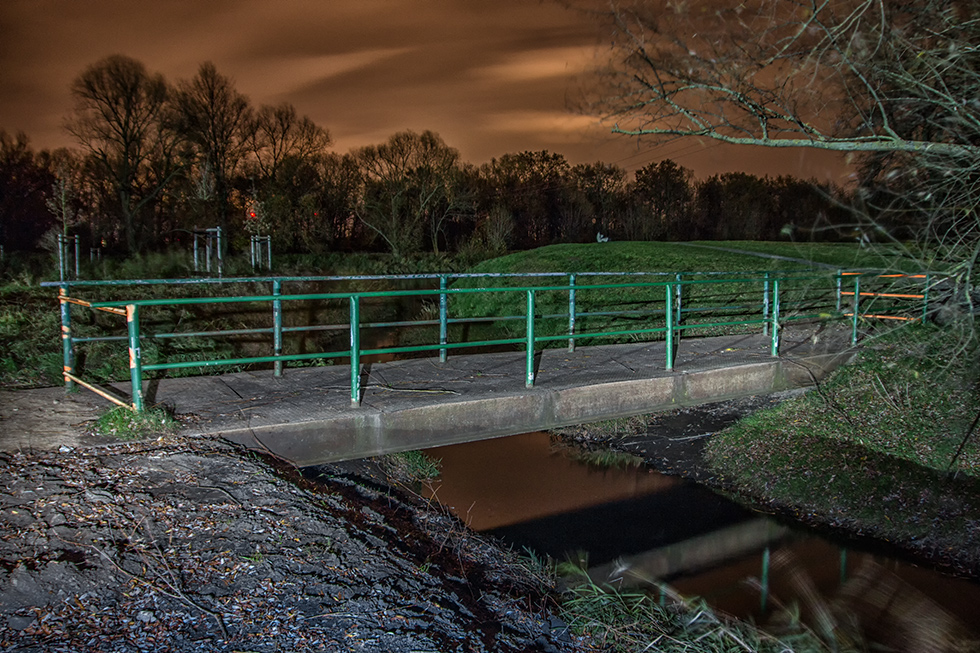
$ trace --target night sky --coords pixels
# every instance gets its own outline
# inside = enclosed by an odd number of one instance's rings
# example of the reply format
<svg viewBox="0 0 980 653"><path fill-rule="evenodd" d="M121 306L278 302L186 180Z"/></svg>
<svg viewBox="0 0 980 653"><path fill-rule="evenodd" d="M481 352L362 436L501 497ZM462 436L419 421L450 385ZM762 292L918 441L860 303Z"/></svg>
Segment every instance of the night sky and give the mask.
<svg viewBox="0 0 980 653"><path fill-rule="evenodd" d="M61 127L71 105L69 84L88 65L110 54L131 55L172 82L193 77L201 63L210 59L255 106L289 102L332 134L335 152L383 141L398 130L435 130L469 162L479 164L508 152L546 149L564 154L572 164L602 160L632 170L669 157L703 177L728 170L838 180L839 156L827 153L736 148L692 141L679 141L658 146L611 134L595 117L579 115L569 110L588 83L588 70L605 52L601 32L587 18L551 2L523 0L1 0L0 5L0 130L26 132L35 148L50 148L73 144Z"/></svg>

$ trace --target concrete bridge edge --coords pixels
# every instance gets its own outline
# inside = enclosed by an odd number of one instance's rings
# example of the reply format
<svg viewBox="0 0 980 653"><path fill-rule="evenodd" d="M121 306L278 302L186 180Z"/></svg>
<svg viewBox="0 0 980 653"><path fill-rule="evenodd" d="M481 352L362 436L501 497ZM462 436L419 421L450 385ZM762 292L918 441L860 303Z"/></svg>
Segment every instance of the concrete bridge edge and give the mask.
<svg viewBox="0 0 980 653"><path fill-rule="evenodd" d="M214 434L254 450L269 452L301 467L411 450L423 449L584 423L619 418L701 404L813 386L839 366L850 361L854 352L844 352L800 357L779 357L767 361L654 378L622 381L583 387L560 389L533 388L524 393L415 407L387 412L364 406L355 413L304 422L252 428L227 429Z"/></svg>

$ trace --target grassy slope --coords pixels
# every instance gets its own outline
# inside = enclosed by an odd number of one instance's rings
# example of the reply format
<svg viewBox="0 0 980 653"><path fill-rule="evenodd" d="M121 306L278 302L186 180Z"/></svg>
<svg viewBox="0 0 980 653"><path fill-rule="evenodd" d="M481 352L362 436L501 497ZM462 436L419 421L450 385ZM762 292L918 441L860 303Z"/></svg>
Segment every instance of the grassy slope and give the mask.
<svg viewBox="0 0 980 653"><path fill-rule="evenodd" d="M650 242L614 242L604 243L555 245L512 254L480 263L468 272L505 274L523 272L639 272L686 273L703 272L728 272L756 276L768 271L804 270L805 266L797 262L672 243ZM662 282L672 278L668 276L621 278L587 276L578 278L577 310L593 312L629 309L643 311L663 311L664 289L660 287L582 290L582 285L639 282ZM761 284L713 283L685 289L685 307L743 304L756 306L761 317ZM525 310L522 297L516 294L458 295L452 299L452 314L459 317L520 316ZM454 287L540 285L567 285L567 277L538 279L459 280ZM537 315L566 315L569 308L567 291L537 293ZM784 307L803 296L828 292L829 282L816 280L811 282L801 282L784 296ZM592 317L583 329L590 332L631 328L629 321ZM498 322L487 337L522 336L523 320ZM539 322L538 335L561 335L567 330L567 317ZM851 258L856 246L829 246L821 248L826 259ZM687 323L716 321L723 318L721 313L689 314ZM763 253L768 247L782 252L779 243L747 243ZM729 319L746 319L748 315L734 315ZM817 274L824 275L828 270L818 270Z"/></svg>
<svg viewBox="0 0 980 653"><path fill-rule="evenodd" d="M935 555L971 574L980 573L980 434L974 433L958 451L980 407L975 348L963 350L969 336L930 327L908 327L865 345L857 363L841 369L817 391L754 415L712 439L706 451L707 461L741 493L813 520L900 543L925 555Z"/></svg>
<svg viewBox="0 0 980 653"><path fill-rule="evenodd" d="M529 272L657 271L662 272L727 271L735 272L798 269L801 264L735 253L691 247L676 243L638 241L595 244L560 244L512 254L480 263L469 271L502 273ZM845 266L844 261L852 261L856 246L818 245L812 253L823 252L822 257ZM784 243L704 243L741 249L785 255Z"/></svg>
<svg viewBox="0 0 980 653"><path fill-rule="evenodd" d="M865 248L853 243L767 242L745 241L706 241L697 243L708 246L728 248L800 259L846 268L869 268L917 272L921 270L921 261L894 247L875 245Z"/></svg>

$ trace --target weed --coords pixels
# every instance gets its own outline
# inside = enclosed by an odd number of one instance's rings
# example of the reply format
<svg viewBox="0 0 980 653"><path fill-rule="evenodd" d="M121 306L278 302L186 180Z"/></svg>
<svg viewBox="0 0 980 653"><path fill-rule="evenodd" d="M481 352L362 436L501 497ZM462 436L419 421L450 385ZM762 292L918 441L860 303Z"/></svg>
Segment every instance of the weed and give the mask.
<svg viewBox="0 0 980 653"><path fill-rule="evenodd" d="M590 635L606 648L617 651L706 652L720 651L775 652L802 652L827 650L817 637L806 631L794 633L792 641L767 634L750 624L724 618L699 601L685 601L666 588L662 595L671 597L671 602L662 604L652 593L640 590L617 590L607 586L602 587L585 578L581 583L569 590L561 602L561 615L575 632Z"/></svg>
<svg viewBox="0 0 980 653"><path fill-rule="evenodd" d="M633 416L557 428L551 431L561 436L574 438L604 440L608 439L634 436L644 432L647 427L647 420L645 416Z"/></svg>
<svg viewBox="0 0 980 653"><path fill-rule="evenodd" d="M602 469L621 469L638 468L644 464L644 459L636 455L611 449L591 450L586 450L576 447L568 447L568 457L575 461L592 467Z"/></svg>
<svg viewBox="0 0 980 653"><path fill-rule="evenodd" d="M179 424L168 410L161 408L153 408L138 412L123 406L117 406L102 414L94 423L92 429L96 434L114 437L125 440L145 439L174 433L179 429Z"/></svg>
<svg viewBox="0 0 980 653"><path fill-rule="evenodd" d="M410 485L414 485L419 483L437 478L441 472L441 460L433 458L421 451L408 451L383 455L380 462L388 475Z"/></svg>

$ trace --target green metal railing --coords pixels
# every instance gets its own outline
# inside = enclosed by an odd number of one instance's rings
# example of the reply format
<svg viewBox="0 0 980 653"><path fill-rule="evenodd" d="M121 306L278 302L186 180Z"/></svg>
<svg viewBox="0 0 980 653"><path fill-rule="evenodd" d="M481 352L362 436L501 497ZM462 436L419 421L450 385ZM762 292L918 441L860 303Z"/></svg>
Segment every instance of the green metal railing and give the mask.
<svg viewBox="0 0 980 653"><path fill-rule="evenodd" d="M363 357L438 352L440 361L446 361L450 349L512 347L525 349L525 387L534 385L534 356L536 348L564 340L571 351L578 341L615 341L625 339L663 339L665 343L665 369L672 370L679 340L685 332L711 333L760 328L770 339L770 355L778 357L780 330L788 321L851 318L853 342L857 340L857 324L861 318L924 319L928 305L928 275L901 275L902 281L924 282L922 292L893 292L871 285L894 284L897 276L863 273L764 273L751 274L709 273L557 273L478 275L424 275L341 277L260 277L214 280L147 280L64 282L43 284L59 287L65 386L82 385L117 403L142 411L144 373L177 369L270 364L278 377L287 362L346 359L350 362L350 397L355 406L360 400L360 362ZM219 306L223 305L260 305L271 312L272 326L224 330L150 333L141 324L145 313L157 307ZM225 337L244 335L271 336L271 355L145 363L140 343L150 338ZM76 346L85 342L127 340L132 397L127 402L76 375ZM93 301L69 295L73 288L193 284L270 283L272 294ZM438 320L365 321L361 311L367 301L400 301L406 299L437 300ZM417 281L438 279L439 288L284 294L283 284L293 282ZM71 305L78 305L126 318L126 335L81 337L72 334ZM361 341L364 328L435 327L439 328L436 340L419 344L365 348ZM302 332L342 329L350 333L349 348L288 354L284 348L285 336ZM283 316L287 306L301 302L346 308L347 324L285 326ZM479 323L504 324L523 321L523 335L451 341L450 326ZM523 309L514 314L449 314L450 299L479 298L476 305L491 293ZM452 287L450 281L515 280L557 281L554 285ZM881 300L907 303L890 315L879 309L868 313L866 303ZM581 283L582 277L661 278L620 283ZM626 304L610 305L606 299L619 293L633 298ZM910 316L909 300L924 302L918 317ZM587 330L581 326L587 321L599 323L599 329Z"/></svg>

